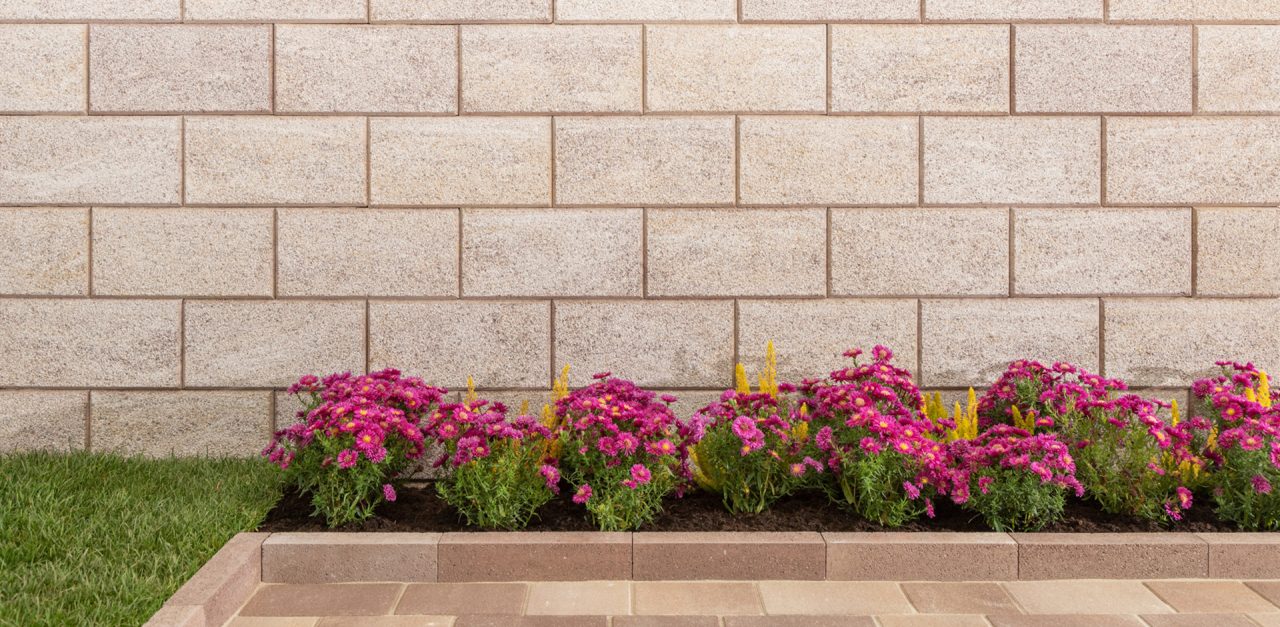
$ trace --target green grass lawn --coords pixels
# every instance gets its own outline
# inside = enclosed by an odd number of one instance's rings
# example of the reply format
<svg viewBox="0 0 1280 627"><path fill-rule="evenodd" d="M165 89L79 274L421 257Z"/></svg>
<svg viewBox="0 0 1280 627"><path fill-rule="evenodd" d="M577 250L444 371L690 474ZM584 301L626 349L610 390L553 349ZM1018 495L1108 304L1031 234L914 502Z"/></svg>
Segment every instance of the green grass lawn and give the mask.
<svg viewBox="0 0 1280 627"><path fill-rule="evenodd" d="M234 534L256 528L280 495L279 470L260 460L177 459L153 460L81 453L71 454L30 453L0 456L0 625L141 625Z"/></svg>

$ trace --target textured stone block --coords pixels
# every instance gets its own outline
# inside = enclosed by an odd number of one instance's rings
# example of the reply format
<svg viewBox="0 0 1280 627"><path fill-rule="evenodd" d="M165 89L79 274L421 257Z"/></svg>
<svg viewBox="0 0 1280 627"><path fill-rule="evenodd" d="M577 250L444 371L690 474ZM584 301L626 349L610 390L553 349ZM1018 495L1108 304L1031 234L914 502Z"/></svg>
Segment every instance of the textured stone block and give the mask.
<svg viewBox="0 0 1280 627"><path fill-rule="evenodd" d="M722 210L669 209L649 211L647 244L648 293L659 296L781 296L826 295L826 211L821 209L726 209Z"/></svg>
<svg viewBox="0 0 1280 627"><path fill-rule="evenodd" d="M1197 211L1197 293L1201 295L1237 296L1272 295L1280 294L1280 217L1280 212L1274 208L1204 208Z"/></svg>
<svg viewBox="0 0 1280 627"><path fill-rule="evenodd" d="M1004 25L836 25L831 27L831 109L838 112L1009 112L1009 28Z"/></svg>
<svg viewBox="0 0 1280 627"><path fill-rule="evenodd" d="M593 373L608 371L621 378L630 379L645 387L718 387L731 383L733 363L733 303L728 301L635 301L631 302L558 302L555 309L555 362L571 365L570 380L573 387L589 384Z"/></svg>
<svg viewBox="0 0 1280 627"><path fill-rule="evenodd" d="M1183 26L1026 25L1017 28L1015 75L1016 109L1020 112L1190 112L1192 104L1191 27Z"/></svg>
<svg viewBox="0 0 1280 627"><path fill-rule="evenodd" d="M1273 0L1112 0L1109 10L1110 20L1149 21L1218 21L1241 20L1271 20L1280 19L1280 4Z"/></svg>
<svg viewBox="0 0 1280 627"><path fill-rule="evenodd" d="M180 20L181 0L0 0L0 20L90 21L117 20L175 21Z"/></svg>
<svg viewBox="0 0 1280 627"><path fill-rule="evenodd" d="M1207 533L1197 534L1198 538L1206 542L1209 548L1207 576L1211 578L1236 579L1275 579L1280 577L1280 538L1273 533L1257 532L1259 533Z"/></svg>
<svg viewBox="0 0 1280 627"><path fill-rule="evenodd" d="M0 186L0 204L177 204L179 200L181 149L181 120L170 117L75 117L19 116L0 118Z"/></svg>
<svg viewBox="0 0 1280 627"><path fill-rule="evenodd" d="M644 218L641 209L562 209L540 210L469 209L463 211L462 240L463 295L471 296L642 296Z"/></svg>
<svg viewBox="0 0 1280 627"><path fill-rule="evenodd" d="M262 544L262 578L264 582L298 584L382 581L411 582L436 582L437 547L441 534L437 533L276 533Z"/></svg>
<svg viewBox="0 0 1280 627"><path fill-rule="evenodd" d="M185 19L191 21L242 21L265 22L324 21L328 22L349 21L365 21L367 17L366 0L184 0Z"/></svg>
<svg viewBox="0 0 1280 627"><path fill-rule="evenodd" d="M745 204L763 205L882 204L914 204L917 199L917 163L918 126L915 119L904 117L873 118L855 117L767 117L742 117L740 124L740 179L741 201Z"/></svg>
<svg viewBox="0 0 1280 627"><path fill-rule="evenodd" d="M743 22L817 22L840 21L915 21L921 16L918 0L864 0L856 3L845 0L741 0L741 13Z"/></svg>
<svg viewBox="0 0 1280 627"><path fill-rule="evenodd" d="M456 296L458 292L458 214L456 210L336 209L282 209L278 216L278 285L280 294L294 296Z"/></svg>
<svg viewBox="0 0 1280 627"><path fill-rule="evenodd" d="M138 392L94 391L91 400L91 446L94 451L108 451L126 455L146 455L151 457L186 456L249 457L259 454L271 437L270 392L208 391Z"/></svg>
<svg viewBox="0 0 1280 627"><path fill-rule="evenodd" d="M375 302L370 305L369 345L371 368L395 367L415 374L436 385L452 388L463 388L470 375L479 387L530 388L546 386L550 380L550 306L544 302L502 302L472 301L413 303Z"/></svg>
<svg viewBox="0 0 1280 627"><path fill-rule="evenodd" d="M1015 293L1020 295L1149 294L1189 295L1191 290L1192 217L1190 209L1125 210L1124 209L1016 209L1014 224L1015 250Z"/></svg>
<svg viewBox="0 0 1280 627"><path fill-rule="evenodd" d="M369 0L372 21L412 21L435 22L550 22L552 18L551 0L444 0L428 2L417 0Z"/></svg>
<svg viewBox="0 0 1280 627"><path fill-rule="evenodd" d="M0 453L39 450L65 451L82 450L86 447L86 420L88 404L88 392L79 391L0 390L0 404L8 408L0 422Z"/></svg>
<svg viewBox="0 0 1280 627"><path fill-rule="evenodd" d="M1094 117L932 117L924 119L924 199L927 204L987 204L1024 203L1094 204L1100 201L1100 144L1099 119Z"/></svg>
<svg viewBox="0 0 1280 627"><path fill-rule="evenodd" d="M589 21L626 22L663 22L696 21L733 22L737 17L736 0L556 0L556 20L562 22Z"/></svg>
<svg viewBox="0 0 1280 627"><path fill-rule="evenodd" d="M1007 533L923 533L877 532L873 533L822 533L827 545L827 578L833 580L870 581L883 580L954 581L1014 580L1018 578L1018 546Z"/></svg>
<svg viewBox="0 0 1280 627"><path fill-rule="evenodd" d="M452 113L457 111L458 84L456 31L447 26L284 25L276 28L275 51L276 106L283 112L347 112Z"/></svg>
<svg viewBox="0 0 1280 627"><path fill-rule="evenodd" d="M832 299L808 301L740 301L738 313L738 355L750 374L762 371L767 343L773 341L776 350L778 374L781 379L796 382L806 377L824 377L828 372L853 364L843 353L851 348L860 347L867 351L877 344L888 346L897 353L896 364L914 371L916 367L917 301L904 299L846 300Z"/></svg>
<svg viewBox="0 0 1280 627"><path fill-rule="evenodd" d="M23 300L0 299L0 385L16 387L32 386L99 387L175 387L179 382L179 301L56 299Z"/></svg>
<svg viewBox="0 0 1280 627"><path fill-rule="evenodd" d="M0 27L0 57L8 61L0 71L0 112L76 112L85 110L85 27L80 25L27 25L11 24Z"/></svg>
<svg viewBox="0 0 1280 627"><path fill-rule="evenodd" d="M652 25L646 27L647 83L647 106L649 111L690 112L698 111L823 112L826 106L826 28L820 25L742 25L720 26L694 25Z"/></svg>
<svg viewBox="0 0 1280 627"><path fill-rule="evenodd" d="M700 533L642 533L633 535L633 579L648 581L677 580L823 580L826 572L826 545L821 535L813 532L745 533L720 532Z"/></svg>
<svg viewBox="0 0 1280 627"><path fill-rule="evenodd" d="M996 379L1009 363L1018 359L1033 359L1044 362L1067 361L1096 372L1099 365L1099 302L1092 299L1025 299L1021 300L927 300L922 303L921 339L922 343L921 385L955 387L985 385ZM1109 370L1108 375L1118 374Z"/></svg>
<svg viewBox="0 0 1280 627"><path fill-rule="evenodd" d="M9 255L0 267L0 293L22 295L84 295L88 293L88 212L83 209L66 209L15 208L0 210L0 248L21 253Z"/></svg>
<svg viewBox="0 0 1280 627"><path fill-rule="evenodd" d="M439 543L439 582L493 581L625 581L632 577L632 537L630 533L612 532L514 532L492 532L488 533L445 533Z"/></svg>
<svg viewBox="0 0 1280 627"><path fill-rule="evenodd" d="M734 120L730 117L568 117L555 120L557 203L573 205L703 205L730 204L734 198Z"/></svg>
<svg viewBox="0 0 1280 627"><path fill-rule="evenodd" d="M1019 546L1019 578L1024 580L1099 579L1172 579L1205 577L1208 573L1208 554L1206 543L1194 534L1178 533L1016 533L1011 535Z"/></svg>
<svg viewBox="0 0 1280 627"><path fill-rule="evenodd" d="M1198 106L1201 111L1218 112L1280 112L1280 65L1272 61L1280 56L1280 28L1273 26L1203 26L1198 29Z"/></svg>
<svg viewBox="0 0 1280 627"><path fill-rule="evenodd" d="M265 112L271 110L272 87L271 62L272 33L270 25L124 25L104 24L91 27L89 33L90 109L97 112Z"/></svg>
<svg viewBox="0 0 1280 627"><path fill-rule="evenodd" d="M300 204L365 204L365 121L357 117L298 117L226 116L222 117L191 117L186 119L186 202L193 204L295 205Z"/></svg>
<svg viewBox="0 0 1280 627"><path fill-rule="evenodd" d="M1152 117L1116 117L1107 120L1107 202L1117 204L1280 204L1280 119L1259 117L1166 118Z"/></svg>
<svg viewBox="0 0 1280 627"><path fill-rule="evenodd" d="M365 306L363 302L247 301L190 301L185 304L185 373L187 385L201 387L284 387L294 382L302 375L349 371L363 373L365 364Z"/></svg>
<svg viewBox="0 0 1280 627"><path fill-rule="evenodd" d="M472 112L640 112L642 107L642 84L637 78L642 75L642 28L634 26L585 25L581 26L503 25L499 26L465 26L461 34L463 91L463 110Z"/></svg>
<svg viewBox="0 0 1280 627"><path fill-rule="evenodd" d="M166 606L198 606L203 609L202 616L209 624L223 624L234 617L240 608L252 595L261 582L262 560L262 546L269 533L239 533L230 540L166 602Z"/></svg>
<svg viewBox="0 0 1280 627"><path fill-rule="evenodd" d="M551 193L551 121L546 118L505 117L501 118L470 117L466 118L379 118L371 120L372 203L382 205L548 205Z"/></svg>
<svg viewBox="0 0 1280 627"><path fill-rule="evenodd" d="M94 211L94 292L99 295L187 296L272 296L273 230L271 209L103 209Z"/></svg>
<svg viewBox="0 0 1280 627"><path fill-rule="evenodd" d="M1104 0L928 0L925 4L925 20L947 20L966 21L970 20L1005 21L1100 20L1104 18ZM1113 9L1112 18L1116 18Z"/></svg>
<svg viewBox="0 0 1280 627"><path fill-rule="evenodd" d="M1269 371L1280 367L1280 329L1270 322L1280 318L1280 300L1268 299L1238 300L1192 299L1107 299L1106 304L1106 352L1107 376L1125 378L1131 385L1168 387L1189 385L1196 379L1218 373L1214 363L1219 360L1250 361Z"/></svg>
<svg viewBox="0 0 1280 627"><path fill-rule="evenodd" d="M1006 209L851 209L831 211L831 288L833 294L853 296L932 295L996 296L1008 294L1009 254L1009 217Z"/></svg>

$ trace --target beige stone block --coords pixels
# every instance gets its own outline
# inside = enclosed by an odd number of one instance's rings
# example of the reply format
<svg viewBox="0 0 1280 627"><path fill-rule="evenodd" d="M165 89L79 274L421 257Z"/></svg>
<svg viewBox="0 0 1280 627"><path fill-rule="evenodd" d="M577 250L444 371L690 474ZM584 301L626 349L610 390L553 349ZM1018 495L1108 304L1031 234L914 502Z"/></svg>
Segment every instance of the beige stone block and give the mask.
<svg viewBox="0 0 1280 627"><path fill-rule="evenodd" d="M192 387L284 387L294 382L303 374L325 374L337 372L363 372L365 364L365 303L346 301L190 301L185 304L185 382Z"/></svg>
<svg viewBox="0 0 1280 627"><path fill-rule="evenodd" d="M137 20L156 21L176 21L181 19L181 0L0 0L0 20L65 21Z"/></svg>
<svg viewBox="0 0 1280 627"><path fill-rule="evenodd" d="M382 205L547 205L551 192L551 122L548 118L500 117L469 117L465 118L376 118L371 120L372 203Z"/></svg>
<svg viewBox="0 0 1280 627"><path fill-rule="evenodd" d="M35 386L87 387L167 387L179 384L179 302L154 300L0 299L0 385L12 387Z"/></svg>
<svg viewBox="0 0 1280 627"><path fill-rule="evenodd" d="M1141 579L1154 580L1205 577L1208 569L1208 548L1204 540L1191 533L1013 533L1013 537L1019 544L1019 580L1120 579Z"/></svg>
<svg viewBox="0 0 1280 627"><path fill-rule="evenodd" d="M917 199L917 166L918 124L914 117L799 117L761 116L740 118L740 181L741 203L754 205L891 204L914 204Z"/></svg>
<svg viewBox="0 0 1280 627"><path fill-rule="evenodd" d="M926 300L922 302L921 325L922 357L920 384L931 386L954 387L985 385L996 379L1013 360L1032 359L1048 363L1059 361L1071 362L1093 372L1099 371L1100 333L1099 302L1095 299L1005 299L1001 300Z"/></svg>
<svg viewBox="0 0 1280 627"><path fill-rule="evenodd" d="M575 117L557 118L555 127L557 203L572 205L718 205L733 203L734 198L734 121L732 117Z"/></svg>
<svg viewBox="0 0 1280 627"><path fill-rule="evenodd" d="M738 312L738 355L753 378L763 370L767 342L774 342L779 378L797 383L804 378L822 378L832 371L852 365L852 361L842 355L847 350L860 347L867 353L878 343L895 351L895 364L911 370L916 370L917 306L916 300L882 299L866 300L831 299L807 301L739 301Z"/></svg>
<svg viewBox="0 0 1280 627"><path fill-rule="evenodd" d="M0 269L0 293L26 295L84 295L88 293L88 269L89 231L88 212L83 209L69 209L14 208L0 210L0 249L21 252L9 255Z"/></svg>
<svg viewBox="0 0 1280 627"><path fill-rule="evenodd" d="M186 21L300 22L319 21L330 22L353 21L367 21L367 0L184 0Z"/></svg>
<svg viewBox="0 0 1280 627"><path fill-rule="evenodd" d="M826 107L826 28L820 25L652 25L646 27L647 91L647 110L659 112L746 111L771 112L824 112Z"/></svg>
<svg viewBox="0 0 1280 627"><path fill-rule="evenodd" d="M1001 581L1016 580L1018 575L1018 546L1008 534L999 533L948 532L826 532L823 536L827 544L827 577L832 580L859 581L945 581L950 582ZM966 595L971 603L975 600L974 594Z"/></svg>
<svg viewBox="0 0 1280 627"><path fill-rule="evenodd" d="M271 209L95 209L93 218L94 292L98 295L159 296L272 296L273 235Z"/></svg>
<svg viewBox="0 0 1280 627"><path fill-rule="evenodd" d="M503 25L499 26L464 26L461 31L463 96L462 105L466 112L640 112L642 107L642 28L637 26L592 25L574 26Z"/></svg>
<svg viewBox="0 0 1280 627"><path fill-rule="evenodd" d="M1100 134L1098 117L930 117L924 119L924 202L932 204L1004 204L1008 203L1095 204L1100 201Z"/></svg>
<svg viewBox="0 0 1280 627"><path fill-rule="evenodd" d="M1149 21L1219 21L1242 20L1271 20L1280 19L1280 3L1275 0L1112 0L1109 9L1110 20Z"/></svg>
<svg viewBox="0 0 1280 627"><path fill-rule="evenodd" d="M1173 613L1172 609L1165 604L1142 583L1135 581L1054 580L1050 581L1027 581L1005 582L1004 587L1021 607L1033 614L1071 614L1080 612L1083 607L1096 614L1152 614ZM1096 624L1091 621L1084 624Z"/></svg>
<svg viewBox="0 0 1280 627"><path fill-rule="evenodd" d="M591 22L682 22L686 21L707 22L734 22L737 18L737 0L556 0L555 14L558 22L586 21Z"/></svg>
<svg viewBox="0 0 1280 627"><path fill-rule="evenodd" d="M729 301L633 301L629 302L557 302L555 309L555 363L571 365L570 382L574 387L589 384L594 373L607 372L648 387L719 387L731 384L733 364L733 303Z"/></svg>
<svg viewBox="0 0 1280 627"><path fill-rule="evenodd" d="M1104 17L1104 0L928 0L924 3L926 20L949 21L1016 21L1093 20L1101 21ZM1112 18L1116 17L1113 8Z"/></svg>
<svg viewBox="0 0 1280 627"><path fill-rule="evenodd" d="M1191 291L1192 259L1192 218L1190 209L1074 209L1016 209L1014 221L1015 253L1015 293L1019 295L1152 294L1189 295Z"/></svg>
<svg viewBox="0 0 1280 627"><path fill-rule="evenodd" d="M1280 26L1203 26L1198 28L1198 106L1200 111L1217 112L1280 112L1280 64L1274 61L1280 57Z"/></svg>
<svg viewBox="0 0 1280 627"><path fill-rule="evenodd" d="M1201 295L1235 296L1280 295L1280 211L1274 208L1204 208L1197 211L1197 293Z"/></svg>
<svg viewBox="0 0 1280 627"><path fill-rule="evenodd" d="M1132 386L1188 386L1196 379L1217 374L1216 360L1227 360L1255 363L1258 367L1270 371L1280 367L1280 330L1273 322L1280 318L1280 299L1227 300L1212 299L1106 299L1105 304L1106 352L1107 376L1125 378Z"/></svg>
<svg viewBox="0 0 1280 627"><path fill-rule="evenodd" d="M250 457L259 454L270 438L270 392L210 391L136 392L94 391L91 400L92 449L128 455L145 455L151 457L179 456Z"/></svg>
<svg viewBox="0 0 1280 627"><path fill-rule="evenodd" d="M1015 105L1018 112L1190 112L1192 105L1191 28L1186 26L1035 25L1027 25L1016 28Z"/></svg>
<svg viewBox="0 0 1280 627"><path fill-rule="evenodd" d="M1006 209L849 209L831 211L831 288L833 294L853 296L932 295L996 296L1009 294L1009 217Z"/></svg>
<svg viewBox="0 0 1280 627"><path fill-rule="evenodd" d="M864 0L857 2L846 0L741 0L741 14L743 22L818 22L851 21L917 21L921 15L918 0Z"/></svg>
<svg viewBox="0 0 1280 627"><path fill-rule="evenodd" d="M181 120L170 117L81 117L18 116L0 118L0 204L177 204L180 200Z"/></svg>
<svg viewBox="0 0 1280 627"><path fill-rule="evenodd" d="M836 25L831 27L831 109L840 112L1009 112L1009 28L1004 25L865 25Z"/></svg>
<svg viewBox="0 0 1280 627"><path fill-rule="evenodd" d="M1206 204L1280 204L1280 119L1263 117L1218 117L1202 118L1118 117L1108 119L1106 124L1107 160L1107 203L1141 205Z"/></svg>
<svg viewBox="0 0 1280 627"><path fill-rule="evenodd" d="M413 303L375 302L370 305L369 347L371 368L394 367L421 377L431 384L452 388L464 388L468 377L472 377L478 387L531 388L545 387L550 380L550 305L545 302L509 302L471 301Z"/></svg>
<svg viewBox="0 0 1280 627"><path fill-rule="evenodd" d="M465 296L642 296L644 218L641 209L559 209L541 210L469 209L463 211L462 240L462 291Z"/></svg>
<svg viewBox="0 0 1280 627"><path fill-rule="evenodd" d="M262 578L264 582L298 584L355 583L372 581L435 582L437 549L441 534L400 532L380 533L280 533L272 534L261 546ZM426 614L426 603L413 603L412 596L407 603L397 605L400 610L411 609L413 614ZM523 589L519 600L523 601Z"/></svg>
<svg viewBox="0 0 1280 627"><path fill-rule="evenodd" d="M648 294L659 296L821 296L826 294L826 211L822 209L666 209L649 211L647 241Z"/></svg>
<svg viewBox="0 0 1280 627"><path fill-rule="evenodd" d="M365 120L357 117L314 117L213 116L186 118L186 202L193 204L300 205L311 204L365 204Z"/></svg>
<svg viewBox="0 0 1280 627"><path fill-rule="evenodd" d="M271 29L270 25L147 25L103 24L91 26L89 32L90 109L96 112L266 112L272 108Z"/></svg>
<svg viewBox="0 0 1280 627"><path fill-rule="evenodd" d="M89 393L81 391L0 390L0 404L7 408L0 420L0 453L37 450L71 451L84 449L86 444L86 421Z"/></svg>
<svg viewBox="0 0 1280 627"><path fill-rule="evenodd" d="M283 296L456 296L458 291L458 215L455 209L282 209L278 217L278 289Z"/></svg>
<svg viewBox="0 0 1280 627"><path fill-rule="evenodd" d="M473 23L478 22L550 22L552 18L551 0L444 0L428 2L417 0L369 0L372 21L405 21Z"/></svg>
<svg viewBox="0 0 1280 627"><path fill-rule="evenodd" d="M278 25L275 43L275 77L277 109L286 112L456 113L457 109L458 80L456 30L449 26L387 25L306 25Z"/></svg>
<svg viewBox="0 0 1280 627"><path fill-rule="evenodd" d="M11 24L0 27L0 57L8 61L0 71L0 111L13 112L76 112L85 110L85 26L71 24Z"/></svg>

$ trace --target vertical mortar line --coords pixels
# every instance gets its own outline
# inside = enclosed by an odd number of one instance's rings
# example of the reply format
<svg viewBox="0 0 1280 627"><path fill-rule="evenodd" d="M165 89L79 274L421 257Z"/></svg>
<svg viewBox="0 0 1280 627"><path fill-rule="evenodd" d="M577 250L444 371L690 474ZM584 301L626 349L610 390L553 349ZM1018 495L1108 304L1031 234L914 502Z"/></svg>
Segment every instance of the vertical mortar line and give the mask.
<svg viewBox="0 0 1280 627"><path fill-rule="evenodd" d="M743 11L742 0L737 0L736 4L737 20L738 24L743 22Z"/></svg>
<svg viewBox="0 0 1280 627"><path fill-rule="evenodd" d="M1106 23L1110 22L1110 8L1109 4L1110 0L1102 0L1103 16L1103 22Z"/></svg>
<svg viewBox="0 0 1280 627"><path fill-rule="evenodd" d="M365 174L366 178L365 185L365 207L370 207L373 205L372 200L372 171L371 148L372 141L371 126L371 122L372 116L365 116L366 125L365 126Z"/></svg>
<svg viewBox="0 0 1280 627"><path fill-rule="evenodd" d="M1099 353L1098 358L1100 375L1105 376L1107 371L1106 368L1106 326L1105 299L1098 297L1099 309Z"/></svg>
<svg viewBox="0 0 1280 627"><path fill-rule="evenodd" d="M917 205L922 207L925 203L925 149L924 128L923 115L917 116Z"/></svg>
<svg viewBox="0 0 1280 627"><path fill-rule="evenodd" d="M1199 90L1198 40L1199 30L1199 26L1192 24L1191 29L1191 113L1193 116L1198 112L1199 102L1198 94Z"/></svg>
<svg viewBox="0 0 1280 627"><path fill-rule="evenodd" d="M1017 113L1016 101L1016 27L1010 22L1008 35L1009 41L1009 55L1008 59L1009 75L1009 114L1012 115Z"/></svg>
<svg viewBox="0 0 1280 627"><path fill-rule="evenodd" d="M1008 297L1012 298L1015 294L1016 241L1015 240L1015 211L1013 207L1009 207L1008 213Z"/></svg>
<svg viewBox="0 0 1280 627"><path fill-rule="evenodd" d="M1108 203L1107 182L1107 158L1108 154L1107 139L1107 116L1100 116L1100 205L1105 207Z"/></svg>
<svg viewBox="0 0 1280 627"><path fill-rule="evenodd" d="M180 116L180 142L179 165L180 170L179 187L180 205L185 206L187 189L186 181L185 158L187 151L185 128L186 116Z"/></svg>
<svg viewBox="0 0 1280 627"><path fill-rule="evenodd" d="M549 362L548 381L549 387L553 387L555 378L557 373L556 362L556 301L553 299L549 301L549 317L548 321L549 341Z"/></svg>
<svg viewBox="0 0 1280 627"><path fill-rule="evenodd" d="M920 0L920 10L919 19L921 23L925 22L926 16L926 0Z"/></svg>
<svg viewBox="0 0 1280 627"><path fill-rule="evenodd" d="M1191 263L1190 294L1193 298L1198 295L1198 267L1199 261L1198 257L1199 223L1198 208L1191 206L1191 237L1190 241L1191 245Z"/></svg>
<svg viewBox="0 0 1280 627"><path fill-rule="evenodd" d="M732 335L733 345L732 349L733 361L733 367L729 374L729 378L732 383L736 364L740 363L741 359L739 352L739 329L740 315L739 299L735 298L733 301L733 331Z"/></svg>

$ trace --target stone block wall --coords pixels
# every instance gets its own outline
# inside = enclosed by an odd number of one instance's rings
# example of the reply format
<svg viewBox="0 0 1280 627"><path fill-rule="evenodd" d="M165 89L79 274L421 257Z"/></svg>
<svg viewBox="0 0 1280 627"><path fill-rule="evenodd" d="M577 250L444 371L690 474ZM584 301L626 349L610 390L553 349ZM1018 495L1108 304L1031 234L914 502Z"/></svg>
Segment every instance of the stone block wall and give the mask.
<svg viewBox="0 0 1280 627"><path fill-rule="evenodd" d="M776 341L783 376L795 378L835 368L850 345L890 344L926 387L954 393L990 381L1012 357L1071 360L1172 398L1221 357L1280 363L1280 0L0 0L0 404L0 448L66 447L150 453L253 453L296 406L278 391L302 373L397 367L454 388L473 375L482 391L503 401L542 400L558 367L571 363L574 385L603 369L685 397L686 412L730 384L735 360L757 369L767 341Z"/></svg>

